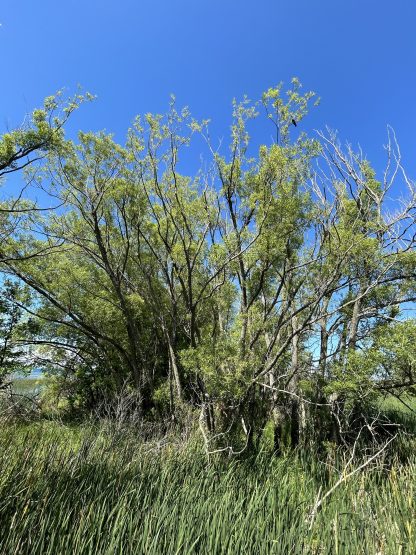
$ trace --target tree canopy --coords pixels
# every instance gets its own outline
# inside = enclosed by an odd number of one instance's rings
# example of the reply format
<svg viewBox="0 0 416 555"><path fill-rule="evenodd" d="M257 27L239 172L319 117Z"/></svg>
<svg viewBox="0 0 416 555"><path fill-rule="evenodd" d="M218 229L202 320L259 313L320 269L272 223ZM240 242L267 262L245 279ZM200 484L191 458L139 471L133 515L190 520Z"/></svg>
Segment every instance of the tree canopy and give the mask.
<svg viewBox="0 0 416 555"><path fill-rule="evenodd" d="M33 112L33 126L6 134L0 140L0 169L3 174L25 167L28 190L40 189L54 201L55 209L39 210L25 193L2 203L0 263L3 279L26 292L24 298L9 295L9 320L16 309L26 327L15 345L25 345L33 364L54 375L60 392L76 410L91 410L126 387L135 392L142 418L179 420L186 409L197 411L205 440L231 451L255 444L269 420L273 422L276 450L285 442L295 445L311 436L338 441L344 429L360 418L362 408L389 391L396 395L414 390L416 352L415 321L405 310L414 303L416 266L414 217L416 202L414 185L403 169L393 130L389 130L386 170L380 179L365 156L342 144L330 130L308 137L301 125L316 97L312 92L303 93L296 78L285 93L280 85L266 91L258 102L234 101L229 141L218 148L209 133L209 120L195 121L188 109L178 110L173 98L167 114L137 116L122 146L109 134L80 132L77 141L64 139L63 124L84 96L71 101L56 118L57 99L47 99L43 110ZM254 149L248 131L261 117L271 122L274 138ZM196 141L204 147L200 170L190 174L182 157ZM8 325L1 323L0 332L6 340Z"/></svg>

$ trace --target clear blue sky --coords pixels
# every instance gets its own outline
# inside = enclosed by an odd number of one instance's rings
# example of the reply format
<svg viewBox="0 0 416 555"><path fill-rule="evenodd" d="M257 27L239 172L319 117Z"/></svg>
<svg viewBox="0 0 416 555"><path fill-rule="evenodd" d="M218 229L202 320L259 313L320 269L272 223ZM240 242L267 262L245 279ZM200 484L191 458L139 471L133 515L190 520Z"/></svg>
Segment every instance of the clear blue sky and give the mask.
<svg viewBox="0 0 416 555"><path fill-rule="evenodd" d="M219 134L224 133L229 122L231 100L246 93L253 99L271 85L298 75L306 89L316 90L322 99L321 105L305 125L309 128L321 128L326 124L339 130L343 138L360 145L377 167L381 167L387 123L394 127L400 141L409 173L415 178L416 132L416 2L412 0L255 0L139 0L97 1L21 0L1 3L0 16L1 87L0 92L0 130L19 124L24 114L41 103L42 99L63 86L73 93L77 84L99 96L96 102L83 108L72 119L70 133L79 128L96 130L104 128L115 133L118 140L123 141L125 131L136 114L151 111L157 112L166 110L170 93L175 93L179 105L188 105L196 116L212 118Z"/></svg>

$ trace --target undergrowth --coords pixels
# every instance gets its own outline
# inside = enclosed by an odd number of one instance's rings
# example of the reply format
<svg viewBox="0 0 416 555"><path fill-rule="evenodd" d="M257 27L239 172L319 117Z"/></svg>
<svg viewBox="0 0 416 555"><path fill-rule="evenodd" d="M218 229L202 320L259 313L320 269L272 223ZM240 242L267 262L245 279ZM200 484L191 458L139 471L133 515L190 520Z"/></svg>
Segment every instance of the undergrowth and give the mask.
<svg viewBox="0 0 416 555"><path fill-rule="evenodd" d="M383 456L376 466L368 467L341 483L324 503L314 519L309 518L317 499L332 487L340 477L344 463L339 457L320 459L308 452L294 453L278 458L265 452L240 460L212 459L209 463L196 442L171 439L144 442L135 437L133 430L114 430L104 425L67 426L49 421L26 425L8 424L0 432L0 553L5 555L190 554L340 554L393 555L416 552L416 457L403 464Z"/></svg>

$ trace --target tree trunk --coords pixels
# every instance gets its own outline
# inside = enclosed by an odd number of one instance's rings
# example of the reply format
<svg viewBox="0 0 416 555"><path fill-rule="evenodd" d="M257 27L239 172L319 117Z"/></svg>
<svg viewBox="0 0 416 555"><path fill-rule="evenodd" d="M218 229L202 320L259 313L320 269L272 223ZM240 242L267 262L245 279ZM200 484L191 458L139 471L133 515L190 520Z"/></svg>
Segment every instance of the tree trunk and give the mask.
<svg viewBox="0 0 416 555"><path fill-rule="evenodd" d="M175 384L176 393L178 401L181 403L183 402L183 394L182 387L178 365L175 351L173 347L171 338L169 333L165 327L165 335L168 347L169 362L172 373L173 380Z"/></svg>

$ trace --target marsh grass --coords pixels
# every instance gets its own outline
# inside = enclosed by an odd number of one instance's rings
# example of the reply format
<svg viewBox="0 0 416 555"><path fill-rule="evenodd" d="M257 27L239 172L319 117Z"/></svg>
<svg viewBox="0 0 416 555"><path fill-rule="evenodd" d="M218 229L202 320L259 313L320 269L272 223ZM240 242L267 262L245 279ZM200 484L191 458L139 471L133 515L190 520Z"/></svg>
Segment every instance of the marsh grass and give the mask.
<svg viewBox="0 0 416 555"><path fill-rule="evenodd" d="M56 423L44 422L24 426L15 424L4 427L0 434L0 553L5 555L110 554L332 554L411 554L416 552L415 520L416 514L415 485L415 460L401 466L394 463L363 472L337 489L317 516L311 529L308 515L319 492L328 489L339 477L338 471L306 454L275 458L263 453L254 458L240 461L214 461L209 464L196 445L167 442L139 442L132 431L114 433L104 426L66 426Z"/></svg>

